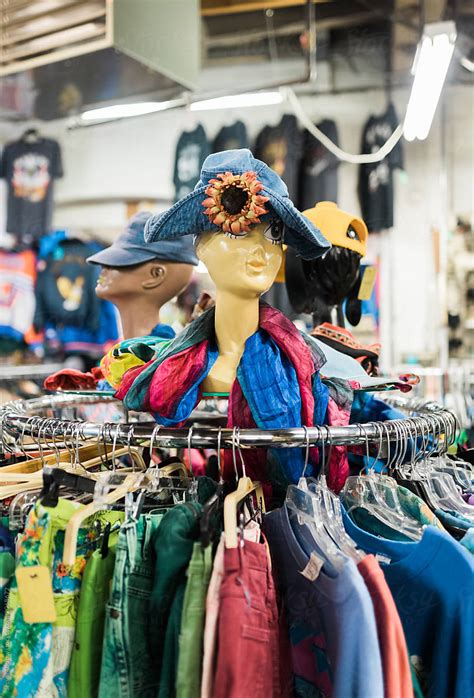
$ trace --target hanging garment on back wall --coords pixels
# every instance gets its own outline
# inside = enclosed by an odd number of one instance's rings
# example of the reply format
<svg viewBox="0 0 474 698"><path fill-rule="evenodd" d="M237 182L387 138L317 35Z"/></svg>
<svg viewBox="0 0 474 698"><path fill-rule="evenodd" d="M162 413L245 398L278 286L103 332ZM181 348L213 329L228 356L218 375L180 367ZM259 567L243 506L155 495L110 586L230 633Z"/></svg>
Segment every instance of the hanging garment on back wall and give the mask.
<svg viewBox="0 0 474 698"><path fill-rule="evenodd" d="M33 142L24 137L17 141L6 144L0 159L0 176L7 181L8 191L6 228L8 232L22 238L37 239L51 230L53 203L53 180L63 176L63 172L60 146L55 140L38 137Z"/></svg>

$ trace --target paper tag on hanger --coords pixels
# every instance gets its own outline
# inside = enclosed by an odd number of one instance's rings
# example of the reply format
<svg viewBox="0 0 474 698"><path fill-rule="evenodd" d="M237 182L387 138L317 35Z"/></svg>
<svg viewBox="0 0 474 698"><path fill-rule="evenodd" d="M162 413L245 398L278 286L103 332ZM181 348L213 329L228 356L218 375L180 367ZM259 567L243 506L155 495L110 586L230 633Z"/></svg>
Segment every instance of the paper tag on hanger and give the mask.
<svg viewBox="0 0 474 698"><path fill-rule="evenodd" d="M299 572L306 578L311 581L315 581L318 577L322 567L325 561L319 557L316 553L312 552L309 561L304 569Z"/></svg>
<svg viewBox="0 0 474 698"><path fill-rule="evenodd" d="M50 569L46 566L36 565L38 566L26 566L18 567L16 571L16 578L20 600L20 604L25 622L30 623L51 623L55 622L57 617L54 602Z"/></svg>
<svg viewBox="0 0 474 698"><path fill-rule="evenodd" d="M364 272L361 282L358 295L358 300L369 300L371 297L375 283L376 275L376 266L366 266Z"/></svg>

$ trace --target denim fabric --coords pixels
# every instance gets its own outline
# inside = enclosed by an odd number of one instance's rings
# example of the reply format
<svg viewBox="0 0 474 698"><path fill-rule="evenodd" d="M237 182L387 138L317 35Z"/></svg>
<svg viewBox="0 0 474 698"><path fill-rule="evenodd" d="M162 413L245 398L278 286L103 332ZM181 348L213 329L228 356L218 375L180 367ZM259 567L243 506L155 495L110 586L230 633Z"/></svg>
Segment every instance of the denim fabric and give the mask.
<svg viewBox="0 0 474 698"><path fill-rule="evenodd" d="M193 265L197 265L198 263L191 236L180 240L164 240L153 243L146 243L144 237L144 227L151 213L145 211L141 211L131 218L124 232L120 233L114 241L112 245L100 251L86 260L90 263L119 268L144 263L155 259Z"/></svg>
<svg viewBox="0 0 474 698"><path fill-rule="evenodd" d="M149 640L150 634L150 626L154 621L150 612L150 597L153 585L153 569L154 561L150 544L151 538L156 532L163 517L162 514L142 516L137 523L128 523L121 527L116 550L116 558L110 598L106 608L106 615L99 692L99 698L155 698L158 686L157 666L153 659Z"/></svg>
<svg viewBox="0 0 474 698"><path fill-rule="evenodd" d="M265 206L270 212L261 217L263 222L275 216L285 223L284 243L294 248L304 259L314 259L322 255L331 247L330 243L313 223L299 212L289 197L287 187L281 178L265 163L253 157L249 149L240 149L211 154L205 160L202 166L200 178L193 192L181 199L165 212L149 218L145 225L145 241L152 242L159 240L171 240L190 234L196 235L208 230L221 230L216 225L212 224L204 213L202 203L207 196L206 191L210 181L221 173L243 174L250 171L256 173L258 181L264 186L260 194L268 198Z"/></svg>
<svg viewBox="0 0 474 698"><path fill-rule="evenodd" d="M183 604L179 642L179 654L176 687L177 698L196 698L200 694L204 624L205 603L212 567L212 550L211 545L204 549L199 542L194 544L192 557L188 569L188 575Z"/></svg>

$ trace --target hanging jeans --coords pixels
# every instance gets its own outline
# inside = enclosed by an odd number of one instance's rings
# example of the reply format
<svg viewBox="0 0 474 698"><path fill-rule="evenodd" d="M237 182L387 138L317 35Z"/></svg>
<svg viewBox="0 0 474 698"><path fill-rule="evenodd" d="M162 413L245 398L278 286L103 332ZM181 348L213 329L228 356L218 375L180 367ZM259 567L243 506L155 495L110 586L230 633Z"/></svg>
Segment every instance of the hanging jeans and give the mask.
<svg viewBox="0 0 474 698"><path fill-rule="evenodd" d="M224 572L220 592L217 665L214 683L213 698L241 698L248 695L254 698L276 698L286 694L285 681L280 679L279 646L279 626L275 590L266 545L246 541L236 549L224 549Z"/></svg>
<svg viewBox="0 0 474 698"><path fill-rule="evenodd" d="M154 560L151 555L150 539L160 524L162 514L142 516L137 523L128 523L122 526L117 543L115 565L110 598L106 608L106 615L99 692L99 698L155 698L158 688L158 677L151 660L150 641L150 625L153 621L150 615L150 599L153 583Z"/></svg>

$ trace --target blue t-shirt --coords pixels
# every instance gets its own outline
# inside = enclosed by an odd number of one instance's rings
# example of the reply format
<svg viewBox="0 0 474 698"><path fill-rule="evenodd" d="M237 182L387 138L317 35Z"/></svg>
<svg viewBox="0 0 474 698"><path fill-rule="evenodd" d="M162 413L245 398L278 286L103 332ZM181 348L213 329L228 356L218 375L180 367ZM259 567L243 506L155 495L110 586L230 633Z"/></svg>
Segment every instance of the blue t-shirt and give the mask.
<svg viewBox="0 0 474 698"><path fill-rule="evenodd" d="M393 541L378 537L360 529L343 510L344 523L347 531L362 550L389 558L386 562L378 558L396 604L403 625L411 662L414 668L424 694L432 698L472 698L474 689L474 558L457 542L446 533L431 526L426 527L420 542L407 542Z"/></svg>
<svg viewBox="0 0 474 698"><path fill-rule="evenodd" d="M382 698L384 694L382 667L373 606L366 586L354 562L347 558L337 574L326 563L320 568L322 561L315 546L310 549L308 537L303 549L294 532L285 506L266 515L264 519L264 529L270 548L276 582L284 599L290 634L292 670L294 679L293 694L296 698L311 696L330 695L334 698Z"/></svg>

